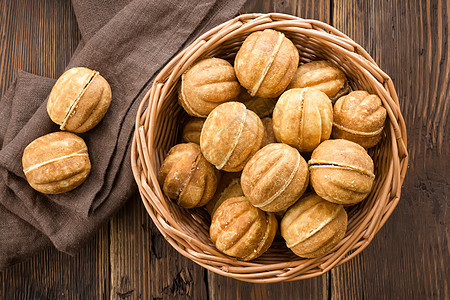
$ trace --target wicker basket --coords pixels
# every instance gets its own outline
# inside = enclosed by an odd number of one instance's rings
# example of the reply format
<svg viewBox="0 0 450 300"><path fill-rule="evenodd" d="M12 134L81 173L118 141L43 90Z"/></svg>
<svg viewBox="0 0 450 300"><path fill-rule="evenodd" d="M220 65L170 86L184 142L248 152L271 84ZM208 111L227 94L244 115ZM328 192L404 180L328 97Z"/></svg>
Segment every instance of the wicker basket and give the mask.
<svg viewBox="0 0 450 300"><path fill-rule="evenodd" d="M212 29L201 36L170 61L154 80L153 85L142 101L137 116L131 156L133 172L144 204L154 223L168 242L179 252L203 267L222 275L249 282L274 282L298 280L318 276L351 259L364 249L387 220L399 201L401 188L407 167L406 130L395 89L391 80L376 64L363 48L345 35L327 24L314 20L307 20L292 16L278 13L258 14L241 15ZM157 180L157 175L161 164L168 150L179 141L180 125L187 116L177 102L177 89L182 73L199 57L214 56L232 60L245 38L252 32L272 28L283 32L298 48L301 62L322 59L326 59L333 62L341 68L347 76L353 89L364 89L379 96L388 112L388 118L381 142L369 151L375 163L376 178L373 190L369 197L361 203L348 209L349 218L348 229L344 238L328 255L313 259L301 259L288 250L281 239L276 239L270 249L258 259L246 262L231 258L218 252L209 238L210 217L204 209L185 210L163 195Z"/></svg>

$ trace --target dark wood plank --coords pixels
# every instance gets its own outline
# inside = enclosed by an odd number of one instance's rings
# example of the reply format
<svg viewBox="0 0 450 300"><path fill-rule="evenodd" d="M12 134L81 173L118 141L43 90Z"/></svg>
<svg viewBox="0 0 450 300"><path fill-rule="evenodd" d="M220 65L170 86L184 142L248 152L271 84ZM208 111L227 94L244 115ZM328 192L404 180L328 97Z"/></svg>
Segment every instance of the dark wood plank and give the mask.
<svg viewBox="0 0 450 300"><path fill-rule="evenodd" d="M109 284L110 280L108 270L109 261L108 250L108 226L106 225L99 232L75 257L69 256L54 249L47 249L25 262L16 265L0 273L0 299L95 299L109 299Z"/></svg>
<svg viewBox="0 0 450 300"><path fill-rule="evenodd" d="M0 2L0 69L0 93L2 97L20 69L39 75L56 78L62 73L80 39L80 35L70 1L39 0L31 1L22 1L6 0ZM109 299L109 259L108 228L106 224L99 232L74 258L52 249L46 250L27 261L10 268L0 273L0 299Z"/></svg>
<svg viewBox="0 0 450 300"><path fill-rule="evenodd" d="M0 32L2 39L0 39L0 85L1 97L5 93L6 89L16 76L19 69L39 75L49 77L57 78L64 70L81 37L70 1L34 0L26 3L10 0L5 0L0 3Z"/></svg>
<svg viewBox="0 0 450 300"><path fill-rule="evenodd" d="M237 298L314 298L356 299L365 298L410 299L448 299L449 258L448 233L449 152L449 144L444 133L449 131L449 78L448 17L450 9L447 1L345 1L341 0L331 1L260 1L248 0L242 12L284 12L331 23L362 45L394 80L408 127L410 164L400 203L393 215L368 248L350 262L321 277L298 282L264 285L244 283L206 271L180 255L164 240L152 223L137 196L110 222L110 231L106 225L76 257L70 257L51 249L46 250L28 261L0 273L0 299L106 299L196 298L226 299ZM23 1L3 0L0 4L0 96L4 93L20 68L44 76L56 77L62 73L80 38L70 1Z"/></svg>
<svg viewBox="0 0 450 300"><path fill-rule="evenodd" d="M208 271L208 281L210 298L213 299L308 299L328 299L328 288L329 276L328 274L312 279L294 282L270 284L254 284L243 282L233 279L224 277ZM248 0L242 9L242 13L249 12L281 12L299 16L303 18L314 18L325 22L330 23L330 1L326 0L314 1L260 1Z"/></svg>
<svg viewBox="0 0 450 300"><path fill-rule="evenodd" d="M144 207L139 196L135 196L111 221L110 226L111 276L111 299L192 299L205 299L207 294L204 269L178 253L162 236L151 220Z"/></svg>
<svg viewBox="0 0 450 300"><path fill-rule="evenodd" d="M290 0L292 1L284 0L274 0L266 1L248 0L244 5L242 9L242 13L261 12L263 13L274 12L286 13L308 19L316 19L327 23L331 23L331 0Z"/></svg>
<svg viewBox="0 0 450 300"><path fill-rule="evenodd" d="M449 299L448 283L449 273L448 209L449 181L449 153L448 133L450 129L448 116L449 110L449 75L450 69L448 40L449 30L449 2L444 0L438 1L357 1L335 0L334 18L336 27L346 33L366 49L385 72L391 76L396 87L408 130L409 167L400 202L394 213L369 246L357 258L332 271L332 299L345 299L381 298L388 299Z"/></svg>

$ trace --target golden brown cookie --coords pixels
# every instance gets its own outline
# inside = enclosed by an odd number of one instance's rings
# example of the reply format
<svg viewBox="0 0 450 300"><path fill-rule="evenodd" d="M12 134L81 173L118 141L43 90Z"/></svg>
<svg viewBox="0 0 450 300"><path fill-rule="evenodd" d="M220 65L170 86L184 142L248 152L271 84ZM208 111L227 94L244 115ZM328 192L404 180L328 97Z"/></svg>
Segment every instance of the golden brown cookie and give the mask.
<svg viewBox="0 0 450 300"><path fill-rule="evenodd" d="M240 103L241 101L246 107L254 112L261 118L267 117L267 116L271 115L278 99L276 98L264 98L255 96L255 97L250 96L246 90L244 89L243 88L238 98Z"/></svg>
<svg viewBox="0 0 450 300"><path fill-rule="evenodd" d="M300 89L292 89L288 90L281 95L275 107L273 114L273 128L275 136L277 140L297 148L301 152L311 152L323 141L328 139L331 135L333 118L333 110L331 102L326 94L314 88L304 88Z"/></svg>
<svg viewBox="0 0 450 300"><path fill-rule="evenodd" d="M201 150L205 158L211 163L216 166L217 169L229 172L237 172L242 170L247 162L261 146L264 133L264 128L260 119L255 113L247 109L244 104L237 102L228 102L220 105L212 111L206 120L201 133L200 144Z"/></svg>
<svg viewBox="0 0 450 300"><path fill-rule="evenodd" d="M257 152L246 165L242 173L241 180L241 184L244 194L253 205L265 211L274 212L282 211L286 209L297 201L307 188L309 179L308 165L304 159L296 149L285 144L279 143L274 143L266 146Z"/></svg>
<svg viewBox="0 0 450 300"><path fill-rule="evenodd" d="M264 135L261 147L262 148L267 145L273 143L277 143L273 129L273 123L272 118L266 117L268 118L264 118L261 120L264 127Z"/></svg>
<svg viewBox="0 0 450 300"><path fill-rule="evenodd" d="M380 141L386 118L386 110L382 105L380 98L376 95L363 91L355 91L338 99L334 105L333 124L333 128L332 137L338 139L346 139L357 143L367 149L373 147Z"/></svg>
<svg viewBox="0 0 450 300"><path fill-rule="evenodd" d="M373 161L364 148L353 142L341 139L325 141L315 149L308 163L310 170L310 182L316 193L321 197L331 202L346 205L353 205L365 199L371 191L375 177Z"/></svg>
<svg viewBox="0 0 450 300"><path fill-rule="evenodd" d="M47 102L47 111L52 121L59 125L61 130L65 130L78 133L86 132L91 129L99 123L106 113L111 102L111 90L107 81L97 72L84 67L77 67L68 70L60 76L52 89Z"/></svg>
<svg viewBox="0 0 450 300"><path fill-rule="evenodd" d="M280 224L281 233L286 242L287 247L291 249L296 255L306 258L314 258L325 254L340 242L345 235L347 227L347 214L342 205L329 202L314 194L310 194L303 197L294 205L287 210Z"/></svg>
<svg viewBox="0 0 450 300"><path fill-rule="evenodd" d="M216 192L211 200L207 203L206 208L212 217L213 216L218 207L226 200L233 197L244 196L240 183L240 179L241 173L237 172L227 173L229 172L222 172L225 173L221 176Z"/></svg>
<svg viewBox="0 0 450 300"><path fill-rule="evenodd" d="M200 143L200 137L202 128L205 121L205 119L201 118L190 118L186 123L183 128L182 137L183 141L188 142L192 142L199 145Z"/></svg>
<svg viewBox="0 0 450 300"><path fill-rule="evenodd" d="M265 212L252 206L248 200L244 197L234 197L228 199L221 204L215 212L211 223L210 232L210 236L217 249L223 253L246 261L254 259L262 255L272 244L278 225L274 214Z"/></svg>
<svg viewBox="0 0 450 300"><path fill-rule="evenodd" d="M66 192L72 190L82 184L86 179L90 172L91 166L87 147L83 139L72 133L68 132L54 132L38 138L31 142L24 150L22 160L23 170L29 184L36 190L42 193L49 194L57 194Z"/></svg>
<svg viewBox="0 0 450 300"><path fill-rule="evenodd" d="M298 50L294 45L283 33L270 29L265 29L267 30L254 32L247 37L236 55L234 66L237 78L242 86L247 89L250 95L253 96L272 98L279 96L285 89L288 85L293 77L298 66L299 58Z"/></svg>
<svg viewBox="0 0 450 300"><path fill-rule="evenodd" d="M166 158L162 164L158 176L158 180L165 195L172 199L176 200L178 205L187 208L199 207L205 205L213 196L216 190L218 181L218 175L216 169L202 156L199 145L192 143L179 144L170 149Z"/></svg>
<svg viewBox="0 0 450 300"><path fill-rule="evenodd" d="M236 101L241 89L236 77L233 66L226 60L218 58L207 58L196 63L182 75L178 96L179 103L185 109L187 113L193 116L198 117L206 118L212 110L222 103L229 101Z"/></svg>
<svg viewBox="0 0 450 300"><path fill-rule="evenodd" d="M327 61L313 61L299 66L294 76L287 89L311 87L319 90L323 92L333 101L337 95L342 95L349 92L350 90L346 77L342 71L331 63Z"/></svg>

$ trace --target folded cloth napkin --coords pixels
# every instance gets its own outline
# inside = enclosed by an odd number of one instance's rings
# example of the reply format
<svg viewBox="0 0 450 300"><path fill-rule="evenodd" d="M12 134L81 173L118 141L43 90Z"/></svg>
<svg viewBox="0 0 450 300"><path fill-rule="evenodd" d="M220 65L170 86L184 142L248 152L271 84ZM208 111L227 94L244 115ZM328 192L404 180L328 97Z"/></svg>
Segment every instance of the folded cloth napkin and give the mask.
<svg viewBox="0 0 450 300"><path fill-rule="evenodd" d="M33 140L48 133L58 131L58 126L51 121L46 112L46 100L56 80L21 72L0 102L0 216L0 269L14 264L53 244L57 249L73 255L99 227L103 223L126 202L136 190L131 170L130 155L130 145L137 109L144 94L149 89L153 77L176 53L201 33L235 16L245 0L179 0L175 1L163 0L103 0L99 1L73 0L72 3L81 33L82 39L67 68L83 66L96 70L110 83L113 95L111 105L104 119L93 129L80 135L88 146L92 167L89 177L81 186L72 191L57 195L45 195L37 192L28 185L22 170L21 158L24 148Z"/></svg>

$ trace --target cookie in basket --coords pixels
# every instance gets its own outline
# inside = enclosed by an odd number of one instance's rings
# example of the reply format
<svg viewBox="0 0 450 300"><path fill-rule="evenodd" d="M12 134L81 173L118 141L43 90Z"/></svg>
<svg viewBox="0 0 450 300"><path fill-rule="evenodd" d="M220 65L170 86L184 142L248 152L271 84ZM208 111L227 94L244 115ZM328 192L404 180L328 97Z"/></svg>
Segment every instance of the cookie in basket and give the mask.
<svg viewBox="0 0 450 300"><path fill-rule="evenodd" d="M246 261L254 259L262 255L271 245L275 236L278 226L274 213L267 213L251 205L249 201L244 197L234 197L226 200L219 206L214 214L211 224L210 231L210 236L217 249L223 253Z"/></svg>
<svg viewBox="0 0 450 300"><path fill-rule="evenodd" d="M233 100L236 101L241 89L236 77L233 66L226 60L219 58L207 58L197 62L182 75L178 95L178 102L190 116L206 118L212 110L222 103Z"/></svg>
<svg viewBox="0 0 450 300"><path fill-rule="evenodd" d="M296 255L306 258L314 258L325 254L333 248L344 237L347 226L347 214L342 205L329 202L315 194L310 194L303 197L294 205L287 210L280 224L281 233L286 242L287 247L291 249Z"/></svg>
<svg viewBox="0 0 450 300"><path fill-rule="evenodd" d="M184 142L192 142L199 145L200 143L200 136L203 125L206 119L191 117L185 124L183 128L182 134L182 138Z"/></svg>
<svg viewBox="0 0 450 300"><path fill-rule="evenodd" d="M266 211L273 212L283 211L296 202L305 191L308 185L309 179L309 175L308 166L305 160L295 148L281 143L272 143L259 150L250 160L246 165L242 173L241 180L241 184L244 194L254 206Z"/></svg>
<svg viewBox="0 0 450 300"><path fill-rule="evenodd" d="M311 87L318 89L326 94L330 98L333 103L341 96L349 92L350 88L345 74L338 68L330 62L321 60L323 61L313 61L299 66L294 76L287 89Z"/></svg>
<svg viewBox="0 0 450 300"><path fill-rule="evenodd" d="M314 88L296 88L288 90L281 95L275 107L273 114L273 129L277 140L287 144L296 148L301 152L311 152L323 141L329 139L332 130L333 114L333 110L331 102L327 95L319 90Z"/></svg>
<svg viewBox="0 0 450 300"><path fill-rule="evenodd" d="M299 54L297 49L291 41L281 32L270 29L265 29L267 30L254 32L247 37L237 53L234 66L237 78L242 86L247 89L250 96L256 96L270 98L278 97L287 87L294 75L299 63Z"/></svg>
<svg viewBox="0 0 450 300"><path fill-rule="evenodd" d="M226 200L233 197L244 196L240 183L241 172L233 172L231 173L225 172L221 177L215 193L213 197L207 204L205 207L212 217L213 216L218 207Z"/></svg>
<svg viewBox="0 0 450 300"><path fill-rule="evenodd" d="M372 159L367 153L365 149L356 143L342 139L331 139L323 142L315 149L308 163L310 170L310 181L313 188L318 195L331 202L346 205L352 205L362 201L366 198L372 189L375 177L374 172L374 165Z"/></svg>
<svg viewBox="0 0 450 300"><path fill-rule="evenodd" d="M200 141L201 150L205 158L218 169L230 172L237 172L242 170L247 162L261 146L264 134L264 127L259 117L252 111L247 109L244 104L237 102L228 102L217 106L208 116L202 129Z"/></svg>
<svg viewBox="0 0 450 300"><path fill-rule="evenodd" d="M202 156L199 145L192 143L183 143L172 147L162 164L158 176L158 180L165 195L174 200L176 200L178 205L186 208L190 208L202 206L209 202L216 191L218 180L218 171Z"/></svg>
<svg viewBox="0 0 450 300"><path fill-rule="evenodd" d="M374 94L370 94L365 91L355 91L338 99L334 105L332 137L336 139L346 139L357 143L367 149L373 147L380 141L386 118L386 110L382 105L380 98Z"/></svg>

